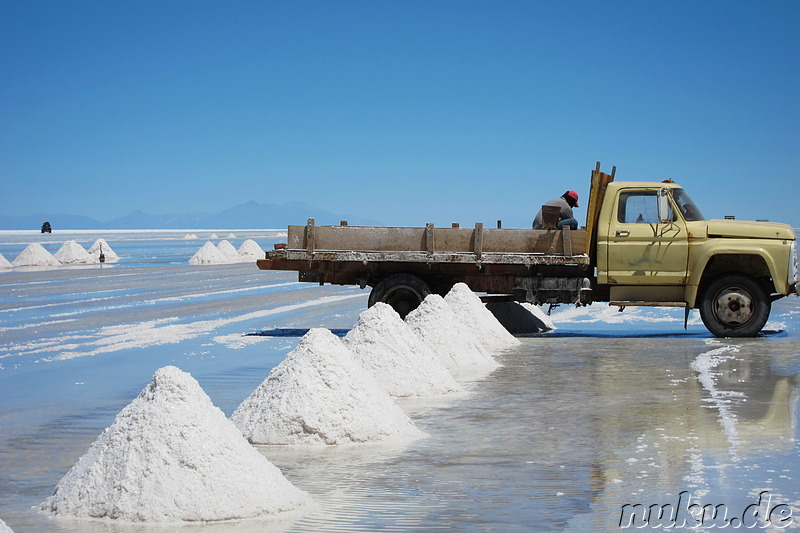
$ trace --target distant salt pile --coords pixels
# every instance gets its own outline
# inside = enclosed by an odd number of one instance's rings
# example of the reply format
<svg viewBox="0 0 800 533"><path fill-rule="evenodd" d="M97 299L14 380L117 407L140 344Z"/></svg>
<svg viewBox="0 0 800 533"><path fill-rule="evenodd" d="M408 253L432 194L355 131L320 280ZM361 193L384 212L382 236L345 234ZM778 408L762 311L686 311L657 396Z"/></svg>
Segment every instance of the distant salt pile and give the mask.
<svg viewBox="0 0 800 533"><path fill-rule="evenodd" d="M467 325L473 332L485 348L491 352L512 348L519 345L520 341L505 329L502 325L485 306L477 295L464 283L456 283L444 298L445 302L450 304L458 320Z"/></svg>
<svg viewBox="0 0 800 533"><path fill-rule="evenodd" d="M216 233L212 233L209 238L210 239L217 239L219 238Z"/></svg>
<svg viewBox="0 0 800 533"><path fill-rule="evenodd" d="M238 253L244 261L254 261L258 259L263 259L265 256L264 252L258 244L253 239L247 239L239 246Z"/></svg>
<svg viewBox="0 0 800 533"><path fill-rule="evenodd" d="M163 367L156 372L151 383L122 411L57 485L53 494L40 507L58 516L78 518L107 518L130 522L168 523L228 520L272 516L304 506L311 501L307 494L294 487L278 469L245 440L237 429L211 401L193 377L175 367Z"/></svg>
<svg viewBox="0 0 800 533"><path fill-rule="evenodd" d="M299 344L237 408L231 418L249 441L258 444L289 445L331 445L378 442L390 440L408 440L424 436L377 382L356 360L340 339L325 329L312 329L301 339Z"/></svg>
<svg viewBox="0 0 800 533"><path fill-rule="evenodd" d="M74 240L69 240L64 243L54 255L54 256L61 264L87 264L97 262L83 247Z"/></svg>
<svg viewBox="0 0 800 533"><path fill-rule="evenodd" d="M468 326L458 318L450 305L439 295L431 294L414 310L407 315L406 322L433 351L456 379L470 379L487 374L499 366Z"/></svg>
<svg viewBox="0 0 800 533"><path fill-rule="evenodd" d="M460 387L445 366L422 340L401 318L388 304L378 303L361 313L357 322L342 341L353 353L360 364L375 377L379 384L393 397L421 397L445 394L460 391Z"/></svg>
<svg viewBox="0 0 800 533"><path fill-rule="evenodd" d="M189 261L192 264L220 264L229 262L227 259L212 242L207 241L194 255Z"/></svg>
<svg viewBox="0 0 800 533"><path fill-rule="evenodd" d="M120 259L119 255L112 249L104 239L98 238L89 249L88 253L97 260L94 262L99 262L99 258L101 253L103 254L105 262L115 262Z"/></svg>
<svg viewBox="0 0 800 533"><path fill-rule="evenodd" d="M196 234L185 234L183 238L181 239L186 240L198 240L198 238Z"/></svg>
<svg viewBox="0 0 800 533"><path fill-rule="evenodd" d="M229 262L238 262L242 260L242 258L234 246L230 242L226 240L222 240L217 244L217 248L220 252L227 260Z"/></svg>
<svg viewBox="0 0 800 533"><path fill-rule="evenodd" d="M38 243L32 243L25 248L16 258L13 262L13 267L21 267L32 266L36 267L49 266L59 266L60 263L54 256Z"/></svg>
<svg viewBox="0 0 800 533"><path fill-rule="evenodd" d="M13 266L1 253L0 255L0 270L9 269L13 268Z"/></svg>
<svg viewBox="0 0 800 533"><path fill-rule="evenodd" d="M235 239L236 237L236 235L235 234L231 232L226 237L226 239Z"/></svg>

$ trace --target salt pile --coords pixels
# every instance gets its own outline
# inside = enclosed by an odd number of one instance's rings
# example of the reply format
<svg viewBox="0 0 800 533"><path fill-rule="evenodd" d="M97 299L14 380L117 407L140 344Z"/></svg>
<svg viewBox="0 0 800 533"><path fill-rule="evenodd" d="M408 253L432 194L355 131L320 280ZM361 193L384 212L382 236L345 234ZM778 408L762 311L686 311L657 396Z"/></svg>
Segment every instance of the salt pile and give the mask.
<svg viewBox="0 0 800 533"><path fill-rule="evenodd" d="M548 330L552 330L557 329L552 319L539 307L530 303L525 302L521 302L520 305L529 312L537 319L543 323L544 327Z"/></svg>
<svg viewBox="0 0 800 533"><path fill-rule="evenodd" d="M309 496L292 485L279 470L244 439L237 429L211 401L193 377L175 367L163 367L156 372L151 383L122 411L57 485L53 494L40 507L56 515L78 518L105 518L134 522L188 522L228 520L271 516L298 508L310 502Z"/></svg>
<svg viewBox="0 0 800 533"><path fill-rule="evenodd" d="M226 237L226 239L235 239L236 237L236 235L235 234L231 232Z"/></svg>
<svg viewBox="0 0 800 533"><path fill-rule="evenodd" d="M13 268L13 266L1 253L0 256L0 270L3 269L9 269Z"/></svg>
<svg viewBox="0 0 800 533"><path fill-rule="evenodd" d="M108 244L103 238L98 238L89 249L88 252L91 256L97 259L96 263L99 262L99 258L101 251L104 256L105 262L115 262L119 260L119 256Z"/></svg>
<svg viewBox="0 0 800 533"><path fill-rule="evenodd" d="M83 247L74 240L68 240L61 247L54 255L57 260L63 264L87 264L96 262Z"/></svg>
<svg viewBox="0 0 800 533"><path fill-rule="evenodd" d="M263 259L265 256L264 252L258 244L253 239L247 239L239 246L238 253L242 259L248 261L254 261L258 259Z"/></svg>
<svg viewBox="0 0 800 533"><path fill-rule="evenodd" d="M207 241L194 255L189 261L192 264L220 264L229 262L212 242Z"/></svg>
<svg viewBox="0 0 800 533"><path fill-rule="evenodd" d="M216 233L212 233L209 238L210 239L217 239L219 238Z"/></svg>
<svg viewBox="0 0 800 533"><path fill-rule="evenodd" d="M444 299L452 308L458 320L467 325L486 349L492 351L508 349L519 345L520 341L507 331L486 307L477 295L464 283L458 283L453 286Z"/></svg>
<svg viewBox="0 0 800 533"><path fill-rule="evenodd" d="M61 264L54 256L38 243L32 243L25 248L17 257L13 262L13 267L36 266L57 266Z"/></svg>
<svg viewBox="0 0 800 533"><path fill-rule="evenodd" d="M344 344L350 349L359 363L374 377L384 390L394 397L421 397L445 394L460 391L461 387L456 382L448 370L432 351L389 305L379 302L360 314L358 321L343 339Z"/></svg>
<svg viewBox="0 0 800 533"><path fill-rule="evenodd" d="M183 238L181 239L186 240L197 240L198 238L196 234L185 234Z"/></svg>
<svg viewBox="0 0 800 533"><path fill-rule="evenodd" d="M422 339L440 359L456 379L468 379L487 374L499 366L475 335L468 325L461 321L452 308L442 297L436 294L431 294L414 310L407 315L406 322Z"/></svg>
<svg viewBox="0 0 800 533"><path fill-rule="evenodd" d="M229 262L238 262L242 260L242 259L235 247L227 240L222 240L217 244L217 248L220 252L227 260Z"/></svg>
<svg viewBox="0 0 800 533"><path fill-rule="evenodd" d="M410 440L424 435L364 368L356 360L340 339L327 330L318 328L310 330L301 340L299 344L237 408L232 416L232 420L250 442L261 444L286 445L328 445Z"/></svg>
<svg viewBox="0 0 800 533"><path fill-rule="evenodd" d="M6 525L2 519L0 519L0 533L13 533L13 531L10 527Z"/></svg>

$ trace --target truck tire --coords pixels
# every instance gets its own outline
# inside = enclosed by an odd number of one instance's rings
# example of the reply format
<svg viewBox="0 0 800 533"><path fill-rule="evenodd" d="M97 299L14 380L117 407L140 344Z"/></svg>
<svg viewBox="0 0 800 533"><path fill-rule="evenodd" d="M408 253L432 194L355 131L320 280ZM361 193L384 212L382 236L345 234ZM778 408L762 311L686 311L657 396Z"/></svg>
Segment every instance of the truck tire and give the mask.
<svg viewBox="0 0 800 533"><path fill-rule="evenodd" d="M760 283L750 276L742 274L728 274L714 280L704 289L699 312L703 322L709 331L718 337L752 337L757 335L766 323L770 313L771 305L769 297L764 288Z"/></svg>
<svg viewBox="0 0 800 533"><path fill-rule="evenodd" d="M431 292L427 284L420 278L412 274L402 273L396 273L386 277L374 286L369 297L368 304L369 308L379 301L388 304L403 318L411 311L417 308L420 304Z"/></svg>

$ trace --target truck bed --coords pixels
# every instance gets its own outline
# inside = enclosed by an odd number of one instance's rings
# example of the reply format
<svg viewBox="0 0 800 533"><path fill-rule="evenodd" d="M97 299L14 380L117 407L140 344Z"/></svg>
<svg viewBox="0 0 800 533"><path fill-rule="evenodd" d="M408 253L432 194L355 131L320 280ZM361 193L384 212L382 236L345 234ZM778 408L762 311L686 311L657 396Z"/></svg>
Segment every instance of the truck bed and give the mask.
<svg viewBox="0 0 800 533"><path fill-rule="evenodd" d="M534 269L573 269L579 265L583 271L590 263L586 252L586 230L546 230L485 228L479 223L473 228L436 228L430 223L426 227L316 226L311 218L306 226L289 226L286 245L267 252L265 259L257 261L258 267L265 270L298 270L300 281L326 283L372 285L388 272L409 272L440 279L446 285L454 276L465 281L477 290L492 292L510 291L515 276L531 276Z"/></svg>

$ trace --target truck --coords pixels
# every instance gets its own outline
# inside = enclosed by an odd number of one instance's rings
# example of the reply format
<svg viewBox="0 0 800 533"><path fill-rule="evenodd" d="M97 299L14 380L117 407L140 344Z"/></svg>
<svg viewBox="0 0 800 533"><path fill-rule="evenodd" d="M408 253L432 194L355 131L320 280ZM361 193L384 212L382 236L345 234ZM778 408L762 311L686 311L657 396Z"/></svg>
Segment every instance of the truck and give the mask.
<svg viewBox="0 0 800 533"><path fill-rule="evenodd" d="M543 205L544 229L503 228L499 220L496 229L477 222L473 228L451 227L396 227L336 225L317 226L313 217L305 225L288 226L287 243L278 244L256 263L259 269L298 271L298 281L370 287L368 307L380 301L391 305L402 317L418 306L428 294L446 294L455 283L463 282L485 300L500 299L542 305L572 304L580 307L601 301L617 307L656 306L684 308L684 328L691 310L697 309L706 328L717 337L751 337L759 334L767 322L773 300L800 292L795 230L789 225L764 221L706 220L684 189L672 181L615 181L616 167L608 174L598 164L592 172L586 223L581 229L555 228L558 216Z"/></svg>

